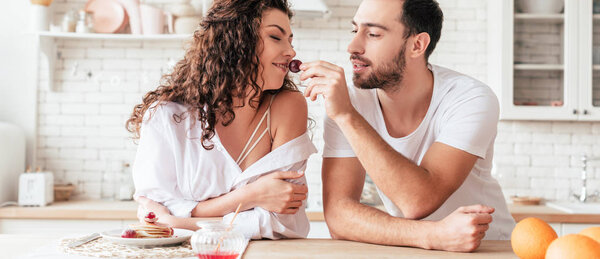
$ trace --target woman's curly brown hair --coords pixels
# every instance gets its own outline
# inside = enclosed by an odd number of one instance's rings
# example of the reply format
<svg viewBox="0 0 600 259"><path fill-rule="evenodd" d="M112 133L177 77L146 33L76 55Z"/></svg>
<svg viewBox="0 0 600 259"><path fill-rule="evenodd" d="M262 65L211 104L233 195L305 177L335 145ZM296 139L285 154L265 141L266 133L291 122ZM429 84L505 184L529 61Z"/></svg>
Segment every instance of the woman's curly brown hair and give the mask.
<svg viewBox="0 0 600 259"><path fill-rule="evenodd" d="M134 134L134 139L140 138L140 130L144 115L149 109L153 110L162 102L175 102L186 106L188 114L194 122L199 121L202 129L201 142L203 147L209 151L214 146L208 142L215 134L215 125L220 122L225 126L229 125L235 118L233 103L234 98L239 98L243 100L249 96L252 101L248 104L255 108L263 101L264 95L257 81L260 63L256 47L261 44L260 31L261 20L264 12L270 9L275 9L284 12L291 19L292 15L286 0L216 0L200 23L200 27L195 31L191 43L185 54L184 58L177 63L170 74L163 75L160 85L156 90L148 92L143 98L142 103L135 106L132 114L126 123L127 130ZM298 91L296 87L287 76L282 86L278 91L282 89ZM182 121L183 114L174 114L173 117L176 122Z"/></svg>

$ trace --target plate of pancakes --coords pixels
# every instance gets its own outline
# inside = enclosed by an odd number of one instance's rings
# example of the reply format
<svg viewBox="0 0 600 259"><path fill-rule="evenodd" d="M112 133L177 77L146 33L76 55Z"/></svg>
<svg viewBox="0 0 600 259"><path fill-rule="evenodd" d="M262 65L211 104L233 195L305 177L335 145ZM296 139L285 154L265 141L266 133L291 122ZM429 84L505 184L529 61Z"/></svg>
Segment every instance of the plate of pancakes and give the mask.
<svg viewBox="0 0 600 259"><path fill-rule="evenodd" d="M157 246L176 245L188 240L194 232L190 230L173 228L166 224L157 222L158 219L153 212L149 212L144 218L144 222L129 225L126 229L118 229L107 231L100 233L101 236L112 243L135 246L146 247Z"/></svg>
<svg viewBox="0 0 600 259"><path fill-rule="evenodd" d="M190 230L183 229L173 228L173 234L169 237L144 237L144 236L129 238L122 237L123 229L116 229L107 231L100 233L103 238L113 243L118 244L142 247L162 246L177 245L189 240L194 232ZM150 230L148 231L144 231L143 235L159 235L161 234L156 234ZM139 233L143 231L135 231Z"/></svg>

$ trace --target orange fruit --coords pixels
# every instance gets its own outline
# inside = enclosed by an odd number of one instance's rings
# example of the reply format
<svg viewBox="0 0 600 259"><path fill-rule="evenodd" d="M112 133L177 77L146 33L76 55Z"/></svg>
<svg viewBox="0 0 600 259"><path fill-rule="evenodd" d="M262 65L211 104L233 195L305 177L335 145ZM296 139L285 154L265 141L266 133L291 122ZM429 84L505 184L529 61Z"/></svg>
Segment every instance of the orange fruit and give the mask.
<svg viewBox="0 0 600 259"><path fill-rule="evenodd" d="M520 259L542 259L545 257L546 251L551 242L555 240L558 236L552 227L541 219L529 217L531 218L526 218L517 223L512 232L511 239L511 245L514 252Z"/></svg>
<svg viewBox="0 0 600 259"><path fill-rule="evenodd" d="M583 230L578 234L582 235L587 236L599 243L600 243L600 226L596 226L598 227L590 227Z"/></svg>
<svg viewBox="0 0 600 259"><path fill-rule="evenodd" d="M600 244L592 239L586 236L577 234L568 234L557 239L551 243L547 250L545 259L562 259L566 258L589 259L596 259L600 258Z"/></svg>

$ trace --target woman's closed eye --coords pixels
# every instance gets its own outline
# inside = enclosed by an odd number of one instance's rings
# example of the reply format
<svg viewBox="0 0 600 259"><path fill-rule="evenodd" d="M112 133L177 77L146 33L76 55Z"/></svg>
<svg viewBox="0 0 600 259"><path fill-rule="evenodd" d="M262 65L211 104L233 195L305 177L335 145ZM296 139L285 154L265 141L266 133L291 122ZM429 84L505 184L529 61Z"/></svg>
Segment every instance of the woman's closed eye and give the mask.
<svg viewBox="0 0 600 259"><path fill-rule="evenodd" d="M271 38L275 40L278 41L282 40L280 38L276 36L270 35L270 39Z"/></svg>

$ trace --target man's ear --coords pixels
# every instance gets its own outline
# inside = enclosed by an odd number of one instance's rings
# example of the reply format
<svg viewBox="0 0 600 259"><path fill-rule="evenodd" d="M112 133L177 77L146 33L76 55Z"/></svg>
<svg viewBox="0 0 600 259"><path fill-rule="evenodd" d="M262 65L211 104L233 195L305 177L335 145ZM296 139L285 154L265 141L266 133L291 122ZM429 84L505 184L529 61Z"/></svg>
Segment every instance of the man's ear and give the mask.
<svg viewBox="0 0 600 259"><path fill-rule="evenodd" d="M413 36L413 42L412 47L410 50L410 57L415 58L420 56L424 56L431 39L430 38L429 34L425 32L423 32Z"/></svg>

